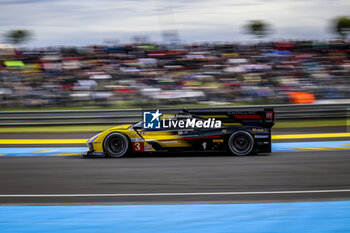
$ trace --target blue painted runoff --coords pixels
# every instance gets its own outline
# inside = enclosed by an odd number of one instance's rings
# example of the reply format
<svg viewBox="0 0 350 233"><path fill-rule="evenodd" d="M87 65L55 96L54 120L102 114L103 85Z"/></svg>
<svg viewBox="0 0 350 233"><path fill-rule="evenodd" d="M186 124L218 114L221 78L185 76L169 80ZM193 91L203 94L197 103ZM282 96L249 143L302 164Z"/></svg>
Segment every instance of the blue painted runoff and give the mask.
<svg viewBox="0 0 350 233"><path fill-rule="evenodd" d="M83 151L87 149L87 147L33 147L31 148L0 148L0 154L2 154L2 156L50 156L62 153L80 153Z"/></svg>
<svg viewBox="0 0 350 233"><path fill-rule="evenodd" d="M310 148L329 147L349 147L350 150L350 145L344 145L346 144L350 144L350 141L316 141L314 142L290 142L272 143L272 151L275 152L294 151L298 151L294 148Z"/></svg>
<svg viewBox="0 0 350 233"><path fill-rule="evenodd" d="M350 201L332 201L329 202L270 203L252 204L196 204L162 205L113 205L69 206L0 206L0 232L5 233L15 232L20 233L60 233L64 232L85 233L113 232L138 233L152 233L156 232L165 233L211 233L215 232L248 233L258 232L265 233L273 233L277 232L290 233L323 233L350 232Z"/></svg>

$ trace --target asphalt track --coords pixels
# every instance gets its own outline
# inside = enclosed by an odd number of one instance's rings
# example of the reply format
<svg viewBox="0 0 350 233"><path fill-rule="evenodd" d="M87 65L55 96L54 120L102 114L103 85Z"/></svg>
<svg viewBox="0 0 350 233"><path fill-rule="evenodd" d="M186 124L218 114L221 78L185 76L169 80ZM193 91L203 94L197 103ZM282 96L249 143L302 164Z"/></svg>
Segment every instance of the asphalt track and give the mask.
<svg viewBox="0 0 350 233"><path fill-rule="evenodd" d="M267 155L240 157L228 155L200 154L191 154L130 156L122 159L83 159L78 156L66 157L2 157L0 164L0 204L5 205L90 204L138 204L183 203L238 203L261 202L318 201L343 200L350 200L350 151L334 151L278 152Z"/></svg>
<svg viewBox="0 0 350 233"><path fill-rule="evenodd" d="M207 154L209 153L136 155L121 159L100 158L96 159L83 159L79 156L59 157L0 157L0 205L30 205L127 204L194 203L234 203L267 202L315 201L350 200L350 150L322 151L314 151L282 152L275 152L269 155L238 157L225 154ZM12 133L0 134L0 139L86 139L92 136L97 132L88 133ZM317 128L273 129L273 135L294 134L340 133L347 132L346 127L323 127ZM308 138L306 139L278 139L273 142L314 141L326 141L339 140L344 138ZM1 144L0 147L40 147L49 145L11 144ZM57 144L58 147L75 146L86 146L83 144Z"/></svg>

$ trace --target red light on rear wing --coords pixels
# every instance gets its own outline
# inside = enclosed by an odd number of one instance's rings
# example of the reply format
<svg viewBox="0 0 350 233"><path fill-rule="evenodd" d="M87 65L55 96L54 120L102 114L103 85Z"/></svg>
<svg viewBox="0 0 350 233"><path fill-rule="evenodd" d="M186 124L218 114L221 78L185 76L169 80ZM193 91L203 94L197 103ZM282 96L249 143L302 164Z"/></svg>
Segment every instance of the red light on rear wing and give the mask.
<svg viewBox="0 0 350 233"><path fill-rule="evenodd" d="M275 113L273 109L264 109L265 115L265 123L272 124L271 127L274 125L275 119Z"/></svg>
<svg viewBox="0 0 350 233"><path fill-rule="evenodd" d="M273 120L274 118L274 112L266 112L265 115L265 119L268 120Z"/></svg>
<svg viewBox="0 0 350 233"><path fill-rule="evenodd" d="M259 115L255 114L246 114L242 115L231 115L237 119L259 119L263 118Z"/></svg>

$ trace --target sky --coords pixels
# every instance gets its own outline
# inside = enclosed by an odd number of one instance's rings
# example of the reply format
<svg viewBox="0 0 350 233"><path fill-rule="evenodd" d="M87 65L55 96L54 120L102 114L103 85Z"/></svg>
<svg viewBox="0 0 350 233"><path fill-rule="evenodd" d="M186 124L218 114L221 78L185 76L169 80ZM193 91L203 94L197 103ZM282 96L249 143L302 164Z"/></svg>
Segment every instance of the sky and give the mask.
<svg viewBox="0 0 350 233"><path fill-rule="evenodd" d="M0 0L0 41L4 42L3 36L7 31L17 29L25 29L31 31L33 35L30 41L25 44L27 46L84 45L118 41L122 43L130 42L134 36L146 37L151 41L159 42L163 41L162 32L171 31L176 31L180 40L187 43L202 42L254 41L253 37L245 32L244 25L250 20L263 20L271 26L271 33L268 38L276 40L287 39L329 39L334 37L331 31L331 20L338 16L350 15L350 0L344 0Z"/></svg>

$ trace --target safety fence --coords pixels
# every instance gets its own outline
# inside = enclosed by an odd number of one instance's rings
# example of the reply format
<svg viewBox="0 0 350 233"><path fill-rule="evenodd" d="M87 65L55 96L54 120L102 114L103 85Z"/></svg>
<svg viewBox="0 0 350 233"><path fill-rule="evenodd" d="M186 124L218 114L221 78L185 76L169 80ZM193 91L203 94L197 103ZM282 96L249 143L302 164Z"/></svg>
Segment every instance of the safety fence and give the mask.
<svg viewBox="0 0 350 233"><path fill-rule="evenodd" d="M51 125L83 125L106 124L115 124L132 123L141 120L142 112L147 109L125 109L121 110L74 110L52 111L0 111L0 126L28 126ZM349 117L350 104L323 104L301 105L261 105L241 106L219 107L191 108L187 109L190 111L217 112L215 111L260 110L267 108L274 108L276 115L276 120L294 120L327 119L344 119ZM163 113L175 113L181 111L181 108L164 108L159 110Z"/></svg>

